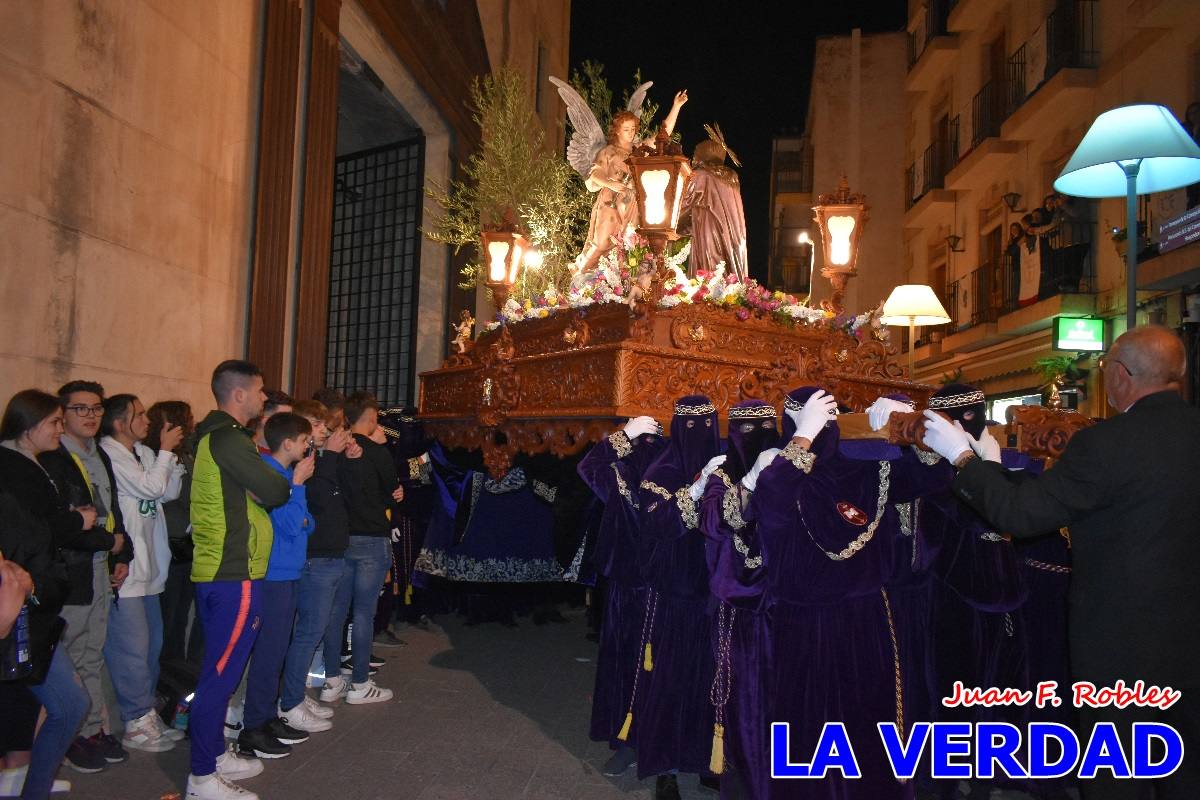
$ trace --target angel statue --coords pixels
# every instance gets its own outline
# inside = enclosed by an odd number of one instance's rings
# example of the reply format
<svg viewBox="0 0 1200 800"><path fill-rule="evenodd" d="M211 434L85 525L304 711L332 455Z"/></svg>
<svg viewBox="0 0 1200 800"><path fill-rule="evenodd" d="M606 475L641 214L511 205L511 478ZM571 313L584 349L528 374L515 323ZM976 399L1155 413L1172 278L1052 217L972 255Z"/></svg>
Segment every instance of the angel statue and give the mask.
<svg viewBox="0 0 1200 800"><path fill-rule="evenodd" d="M456 334L453 340L452 345L456 353L461 354L465 353L472 339L473 328L475 321L469 310L463 309L460 313L459 323L450 323L451 328Z"/></svg>
<svg viewBox="0 0 1200 800"><path fill-rule="evenodd" d="M719 125L703 126L709 138L696 146L693 157L693 174L686 190L681 212L680 233L692 236L688 270L711 272L723 262L727 272L736 274L741 281L748 277L746 227L738 174L724 164L727 154L735 166L742 167L736 155L728 146Z"/></svg>
<svg viewBox="0 0 1200 800"><path fill-rule="evenodd" d="M634 149L642 143L637 139L642 104L653 82L643 83L633 92L624 110L614 115L606 137L590 107L574 88L561 79L550 77L567 106L567 112L574 130L567 149L567 160L584 178L587 189L597 195L592 211L586 241L572 268L572 273L577 276L594 270L599 260L637 219L637 201L627 160ZM668 135L673 133L680 109L688 101L687 90L682 90L675 95L672 107L663 124Z"/></svg>

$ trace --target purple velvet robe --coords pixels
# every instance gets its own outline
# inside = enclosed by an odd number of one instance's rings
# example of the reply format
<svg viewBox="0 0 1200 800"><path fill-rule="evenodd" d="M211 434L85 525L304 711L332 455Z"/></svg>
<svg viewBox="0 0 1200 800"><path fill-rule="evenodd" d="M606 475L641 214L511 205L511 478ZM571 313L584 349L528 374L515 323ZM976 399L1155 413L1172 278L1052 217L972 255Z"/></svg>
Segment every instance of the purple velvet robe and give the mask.
<svg viewBox="0 0 1200 800"><path fill-rule="evenodd" d="M839 454L837 428L831 425L814 442L815 461L808 473L789 459L798 449L787 449L762 471L743 517L749 524L741 536L745 550L721 563L717 591L738 592L756 585L762 593L758 614L747 615L752 629L734 638L734 662L757 672L738 708L746 724L761 731L742 755L752 797L886 800L912 797L913 785L898 782L890 771L876 728L877 722L896 721L903 696L895 690L900 666L898 620L901 612L885 588L894 572L900 526L895 504L909 501L928 488L928 471L915 458L892 461L858 461ZM835 772L823 780L770 780L769 775L769 723L776 721L791 722L790 759L808 764L825 721L843 721L864 776L848 781ZM832 560L827 553L841 554L855 541L864 542L847 558ZM721 589L722 582L737 583L742 588ZM753 654L736 652L747 647L758 648ZM875 535L862 540L873 526Z"/></svg>
<svg viewBox="0 0 1200 800"><path fill-rule="evenodd" d="M638 555L648 587L645 641L650 645L652 670L641 670L634 711L634 724L638 729L638 776L643 777L674 771L707 773L713 732L713 710L709 697L713 676L713 658L710 644L709 579L704 540L699 530L699 504L688 496L688 488L708 460L719 452L716 413L702 415L675 415L672 421L671 440L667 450L647 470L641 483ZM707 402L707 397L681 398L683 404Z"/></svg>
<svg viewBox="0 0 1200 800"><path fill-rule="evenodd" d="M646 588L636 558L637 494L642 472L664 449L662 438L644 436L631 443L623 432L617 432L593 447L577 466L578 473L604 505L592 558L596 571L606 577L605 604L593 697L590 736L594 741L607 741L614 749L622 743L616 738L631 707L635 677L641 665L640 640L645 612ZM624 744L636 746L637 720Z"/></svg>

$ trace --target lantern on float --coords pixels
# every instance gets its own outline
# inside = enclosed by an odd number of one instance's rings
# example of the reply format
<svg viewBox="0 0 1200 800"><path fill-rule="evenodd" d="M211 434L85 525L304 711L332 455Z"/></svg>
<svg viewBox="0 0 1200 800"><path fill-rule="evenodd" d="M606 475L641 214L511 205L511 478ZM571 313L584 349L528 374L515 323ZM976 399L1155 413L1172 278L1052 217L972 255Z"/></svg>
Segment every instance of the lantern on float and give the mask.
<svg viewBox="0 0 1200 800"><path fill-rule="evenodd" d="M670 143L665 128L661 128L655 138L655 148L651 154L630 156L629 163L638 202L638 232L647 238L656 256L661 256L668 242L679 238L677 231L685 192L691 175L690 161L683 155L669 153Z"/></svg>
<svg viewBox="0 0 1200 800"><path fill-rule="evenodd" d="M862 233L869 216L865 195L850 192L846 177L843 176L836 193L819 195L818 202L813 206L814 218L821 233L824 262L821 274L832 282L834 291L832 297L821 304L828 310L839 313L843 310L843 295L849 279L857 275L856 267Z"/></svg>
<svg viewBox="0 0 1200 800"><path fill-rule="evenodd" d="M481 257L487 271L485 284L492 292L497 311L502 310L512 288L517 282L523 259L530 250L529 243L513 225L486 226L481 233Z"/></svg>

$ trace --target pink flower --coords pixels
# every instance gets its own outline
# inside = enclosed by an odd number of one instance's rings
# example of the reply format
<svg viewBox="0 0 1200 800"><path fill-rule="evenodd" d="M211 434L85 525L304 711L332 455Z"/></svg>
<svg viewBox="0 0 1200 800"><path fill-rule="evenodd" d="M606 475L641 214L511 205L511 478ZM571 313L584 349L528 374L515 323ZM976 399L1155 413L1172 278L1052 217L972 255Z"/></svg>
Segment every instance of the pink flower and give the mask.
<svg viewBox="0 0 1200 800"><path fill-rule="evenodd" d="M736 318L742 321L749 319L750 315L749 310L742 308L743 309L738 309L735 313Z"/></svg>

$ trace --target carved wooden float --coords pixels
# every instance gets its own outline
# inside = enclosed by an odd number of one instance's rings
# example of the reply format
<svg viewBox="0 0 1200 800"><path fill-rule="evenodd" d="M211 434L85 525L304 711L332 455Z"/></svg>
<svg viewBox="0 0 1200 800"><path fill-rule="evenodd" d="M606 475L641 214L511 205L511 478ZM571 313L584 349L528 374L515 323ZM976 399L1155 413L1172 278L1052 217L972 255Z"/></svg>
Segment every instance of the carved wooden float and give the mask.
<svg viewBox="0 0 1200 800"><path fill-rule="evenodd" d="M729 405L757 397L781 406L784 393L797 386L818 385L833 393L842 405L860 412L882 394L903 391L923 407L934 387L907 381L890 343L869 334L865 339L824 325L787 326L769 319L738 319L734 310L700 303L633 315L625 305L607 304L560 311L548 317L503 326L480 336L465 353L452 356L440 369L421 373L420 414L427 430L445 446L482 450L488 470L496 477L508 471L517 452L570 456L611 432L619 420L645 414L668 425L676 398L690 393L710 396L723 422Z"/></svg>

